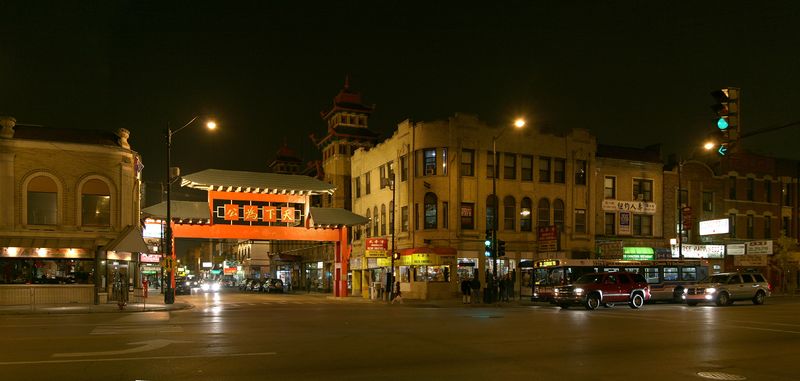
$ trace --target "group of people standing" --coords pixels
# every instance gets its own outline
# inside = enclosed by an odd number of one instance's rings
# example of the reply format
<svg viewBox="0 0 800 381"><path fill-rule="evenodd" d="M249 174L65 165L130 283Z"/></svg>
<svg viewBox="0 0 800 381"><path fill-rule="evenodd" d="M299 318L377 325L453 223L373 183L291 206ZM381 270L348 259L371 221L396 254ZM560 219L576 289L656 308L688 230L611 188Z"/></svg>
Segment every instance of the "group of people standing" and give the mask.
<svg viewBox="0 0 800 381"><path fill-rule="evenodd" d="M487 270L486 276L487 284L484 290L484 303L491 303L495 301L509 302L514 296L515 270L497 279ZM460 286L462 294L462 304L480 303L479 293L480 294L481 283L476 273L471 279L463 279Z"/></svg>

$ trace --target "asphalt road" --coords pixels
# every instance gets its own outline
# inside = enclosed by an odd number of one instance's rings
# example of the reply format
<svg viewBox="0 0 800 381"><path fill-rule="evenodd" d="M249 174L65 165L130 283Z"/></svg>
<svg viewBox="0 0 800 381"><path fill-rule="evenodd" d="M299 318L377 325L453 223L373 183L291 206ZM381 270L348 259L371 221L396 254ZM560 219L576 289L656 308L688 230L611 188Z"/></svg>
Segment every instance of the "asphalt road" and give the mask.
<svg viewBox="0 0 800 381"><path fill-rule="evenodd" d="M655 304L635 311L625 306L587 311L578 307L564 310L548 305L464 306L458 302L387 304L343 302L319 296L244 294L229 292L218 295L181 296L179 300L192 302L196 307L184 311L48 315L0 315L0 380L22 380L322 380L517 380L701 380L705 379L799 380L800 298L774 297L761 307L742 302L726 307Z"/></svg>

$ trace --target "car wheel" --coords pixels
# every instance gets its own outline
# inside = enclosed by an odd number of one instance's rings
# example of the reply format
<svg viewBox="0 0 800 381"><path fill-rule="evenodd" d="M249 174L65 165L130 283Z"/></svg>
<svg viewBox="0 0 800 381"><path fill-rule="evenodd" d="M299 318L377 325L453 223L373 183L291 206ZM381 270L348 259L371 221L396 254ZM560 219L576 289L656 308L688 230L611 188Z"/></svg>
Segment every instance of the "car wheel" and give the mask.
<svg viewBox="0 0 800 381"><path fill-rule="evenodd" d="M585 308L588 310L593 310L599 307L601 303L600 297L599 295L595 293L588 296L585 304Z"/></svg>
<svg viewBox="0 0 800 381"><path fill-rule="evenodd" d="M637 293L639 292L633 294L629 303L630 308L637 309L642 307L644 303L644 298L641 293Z"/></svg>
<svg viewBox="0 0 800 381"><path fill-rule="evenodd" d="M693 307L698 305L698 302L687 302L687 305Z"/></svg>
<svg viewBox="0 0 800 381"><path fill-rule="evenodd" d="M719 294L717 298L716 303L717 306L721 306L730 305L729 295L725 292L723 292Z"/></svg>
<svg viewBox="0 0 800 381"><path fill-rule="evenodd" d="M761 305L764 304L766 297L765 293L763 291L759 290L756 294L752 300L753 304L757 305Z"/></svg>
<svg viewBox="0 0 800 381"><path fill-rule="evenodd" d="M603 306L606 308L612 308L616 305L613 303L603 303Z"/></svg>

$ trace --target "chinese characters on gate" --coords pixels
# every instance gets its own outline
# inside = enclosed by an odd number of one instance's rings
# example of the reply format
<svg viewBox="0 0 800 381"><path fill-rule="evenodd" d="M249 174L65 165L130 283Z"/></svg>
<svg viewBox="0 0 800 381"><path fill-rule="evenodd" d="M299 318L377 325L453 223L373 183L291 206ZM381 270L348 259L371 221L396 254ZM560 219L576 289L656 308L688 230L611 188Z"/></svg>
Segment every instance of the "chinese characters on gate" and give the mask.
<svg viewBox="0 0 800 381"><path fill-rule="evenodd" d="M272 225L295 226L301 224L303 219L301 211L303 210L303 204L289 203L276 203L252 201L222 200L214 200L212 208L212 216L215 224L264 225Z"/></svg>

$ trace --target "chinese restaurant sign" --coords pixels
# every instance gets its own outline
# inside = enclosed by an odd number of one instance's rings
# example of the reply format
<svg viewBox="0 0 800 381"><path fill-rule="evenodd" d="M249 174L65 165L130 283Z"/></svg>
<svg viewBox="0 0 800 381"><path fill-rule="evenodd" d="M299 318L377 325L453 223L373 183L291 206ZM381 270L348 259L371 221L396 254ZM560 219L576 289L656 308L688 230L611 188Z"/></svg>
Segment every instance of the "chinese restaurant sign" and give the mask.
<svg viewBox="0 0 800 381"><path fill-rule="evenodd" d="M303 225L304 219L304 204L300 203L275 202L263 201L241 200L230 200L214 199L212 206L212 219L214 224L239 225L264 226L299 226Z"/></svg>
<svg viewBox="0 0 800 381"><path fill-rule="evenodd" d="M387 239L383 238L367 238L365 241L365 257L385 257L387 254L387 248L388 246Z"/></svg>
<svg viewBox="0 0 800 381"><path fill-rule="evenodd" d="M611 199L606 199L602 201L602 209L605 211L619 211L649 214L655 214L657 209L656 203L652 202L638 201L623 201Z"/></svg>

